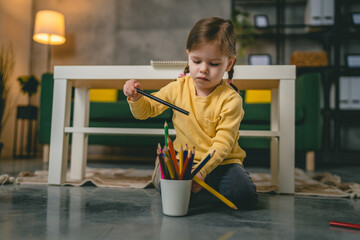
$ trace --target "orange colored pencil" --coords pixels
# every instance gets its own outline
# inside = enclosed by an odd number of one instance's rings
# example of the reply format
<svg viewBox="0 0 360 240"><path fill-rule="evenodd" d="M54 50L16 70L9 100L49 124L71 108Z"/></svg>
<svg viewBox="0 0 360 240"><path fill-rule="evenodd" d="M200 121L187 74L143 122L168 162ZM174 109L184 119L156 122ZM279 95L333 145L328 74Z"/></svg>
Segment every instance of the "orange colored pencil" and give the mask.
<svg viewBox="0 0 360 240"><path fill-rule="evenodd" d="M173 143L170 137L168 136L167 135L167 139L170 155L171 155L171 159L173 163L177 176L179 176L179 166L176 158L176 154L174 148Z"/></svg>
<svg viewBox="0 0 360 240"><path fill-rule="evenodd" d="M169 150L165 145L163 151L165 153L165 157L166 156L168 160L170 165L171 165L171 169L173 170L174 179L178 179L179 175L176 172L175 167L172 160L170 155Z"/></svg>

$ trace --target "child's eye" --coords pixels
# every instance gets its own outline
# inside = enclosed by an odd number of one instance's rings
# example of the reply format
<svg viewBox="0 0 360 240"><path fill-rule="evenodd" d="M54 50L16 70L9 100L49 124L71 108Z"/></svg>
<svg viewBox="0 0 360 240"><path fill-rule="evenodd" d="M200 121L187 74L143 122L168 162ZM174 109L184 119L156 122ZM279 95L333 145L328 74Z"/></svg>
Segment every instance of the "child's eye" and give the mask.
<svg viewBox="0 0 360 240"><path fill-rule="evenodd" d="M192 60L195 64L199 64L201 62L197 60Z"/></svg>
<svg viewBox="0 0 360 240"><path fill-rule="evenodd" d="M220 64L218 63L210 63L211 66L218 66Z"/></svg>

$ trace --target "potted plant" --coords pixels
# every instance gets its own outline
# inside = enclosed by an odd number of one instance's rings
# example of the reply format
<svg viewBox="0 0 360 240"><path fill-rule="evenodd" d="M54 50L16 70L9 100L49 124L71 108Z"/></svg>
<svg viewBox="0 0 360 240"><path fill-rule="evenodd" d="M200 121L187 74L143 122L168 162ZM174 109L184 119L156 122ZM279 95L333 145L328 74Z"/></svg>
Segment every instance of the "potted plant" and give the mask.
<svg viewBox="0 0 360 240"><path fill-rule="evenodd" d="M28 105L30 105L30 102L31 96L37 92L39 84L39 80L34 75L30 75L28 76L24 76L18 77L18 80L21 87L21 91L26 94L28 94Z"/></svg>
<svg viewBox="0 0 360 240"><path fill-rule="evenodd" d="M232 13L232 22L234 26L235 30L237 34L237 41L239 45L238 50L238 56L240 59L244 57L245 53L245 50L251 47L253 43L254 39L253 35L254 33L254 27L252 23L251 23L249 19L250 15L248 12L243 11L239 9L234 9Z"/></svg>
<svg viewBox="0 0 360 240"><path fill-rule="evenodd" d="M32 157L32 146L34 142L32 129L32 125L33 125L32 121L37 119L37 114L38 110L37 106L31 106L31 96L37 92L39 84L39 80L33 75L29 75L23 76L17 78L21 88L22 92L28 95L28 106L17 106L17 118L24 119L22 120L27 120L28 127L26 137L27 138L26 145L26 155L23 155L22 148L20 148L20 153L18 156L14 150L14 158L21 157ZM35 157L35 153L36 155L36 150L33 151ZM16 141L15 143L15 149L16 147Z"/></svg>
<svg viewBox="0 0 360 240"><path fill-rule="evenodd" d="M0 139L1 139L2 128L3 128L6 122L8 115L5 116L5 111L7 96L9 91L10 83L10 78L12 74L14 69L15 61L13 51L11 45L9 46L1 46L0 49ZM3 146L3 144L0 140L0 154Z"/></svg>

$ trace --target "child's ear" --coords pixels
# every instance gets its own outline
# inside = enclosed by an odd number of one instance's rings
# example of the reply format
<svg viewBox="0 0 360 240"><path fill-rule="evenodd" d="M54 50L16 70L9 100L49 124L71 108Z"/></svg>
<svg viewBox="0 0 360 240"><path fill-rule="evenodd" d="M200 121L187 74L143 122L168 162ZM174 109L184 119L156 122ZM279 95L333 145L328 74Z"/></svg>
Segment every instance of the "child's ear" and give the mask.
<svg viewBox="0 0 360 240"><path fill-rule="evenodd" d="M189 55L189 51L190 50L186 49L186 54Z"/></svg>
<svg viewBox="0 0 360 240"><path fill-rule="evenodd" d="M236 59L236 56L232 57L228 59L227 69L226 67L226 72L230 71L230 70L234 63Z"/></svg>

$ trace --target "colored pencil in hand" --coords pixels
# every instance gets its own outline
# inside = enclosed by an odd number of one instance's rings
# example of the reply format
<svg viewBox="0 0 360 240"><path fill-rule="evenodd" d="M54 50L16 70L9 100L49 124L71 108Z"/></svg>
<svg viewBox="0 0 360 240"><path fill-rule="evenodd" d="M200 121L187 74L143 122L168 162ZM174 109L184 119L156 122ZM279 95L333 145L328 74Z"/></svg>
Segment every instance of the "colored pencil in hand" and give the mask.
<svg viewBox="0 0 360 240"><path fill-rule="evenodd" d="M191 180L202 168L210 159L214 154L215 152L215 150L205 158L197 167L191 174Z"/></svg>
<svg viewBox="0 0 360 240"><path fill-rule="evenodd" d="M186 115L189 115L189 112L176 106L165 101L148 93L145 92L137 88L136 87L137 92L156 101L169 107L182 113Z"/></svg>
<svg viewBox="0 0 360 240"><path fill-rule="evenodd" d="M197 177L195 176L194 175L193 180L208 191L224 203L231 208L235 209L236 210L238 209L234 203L233 203L218 192L214 189L208 185L203 181Z"/></svg>

